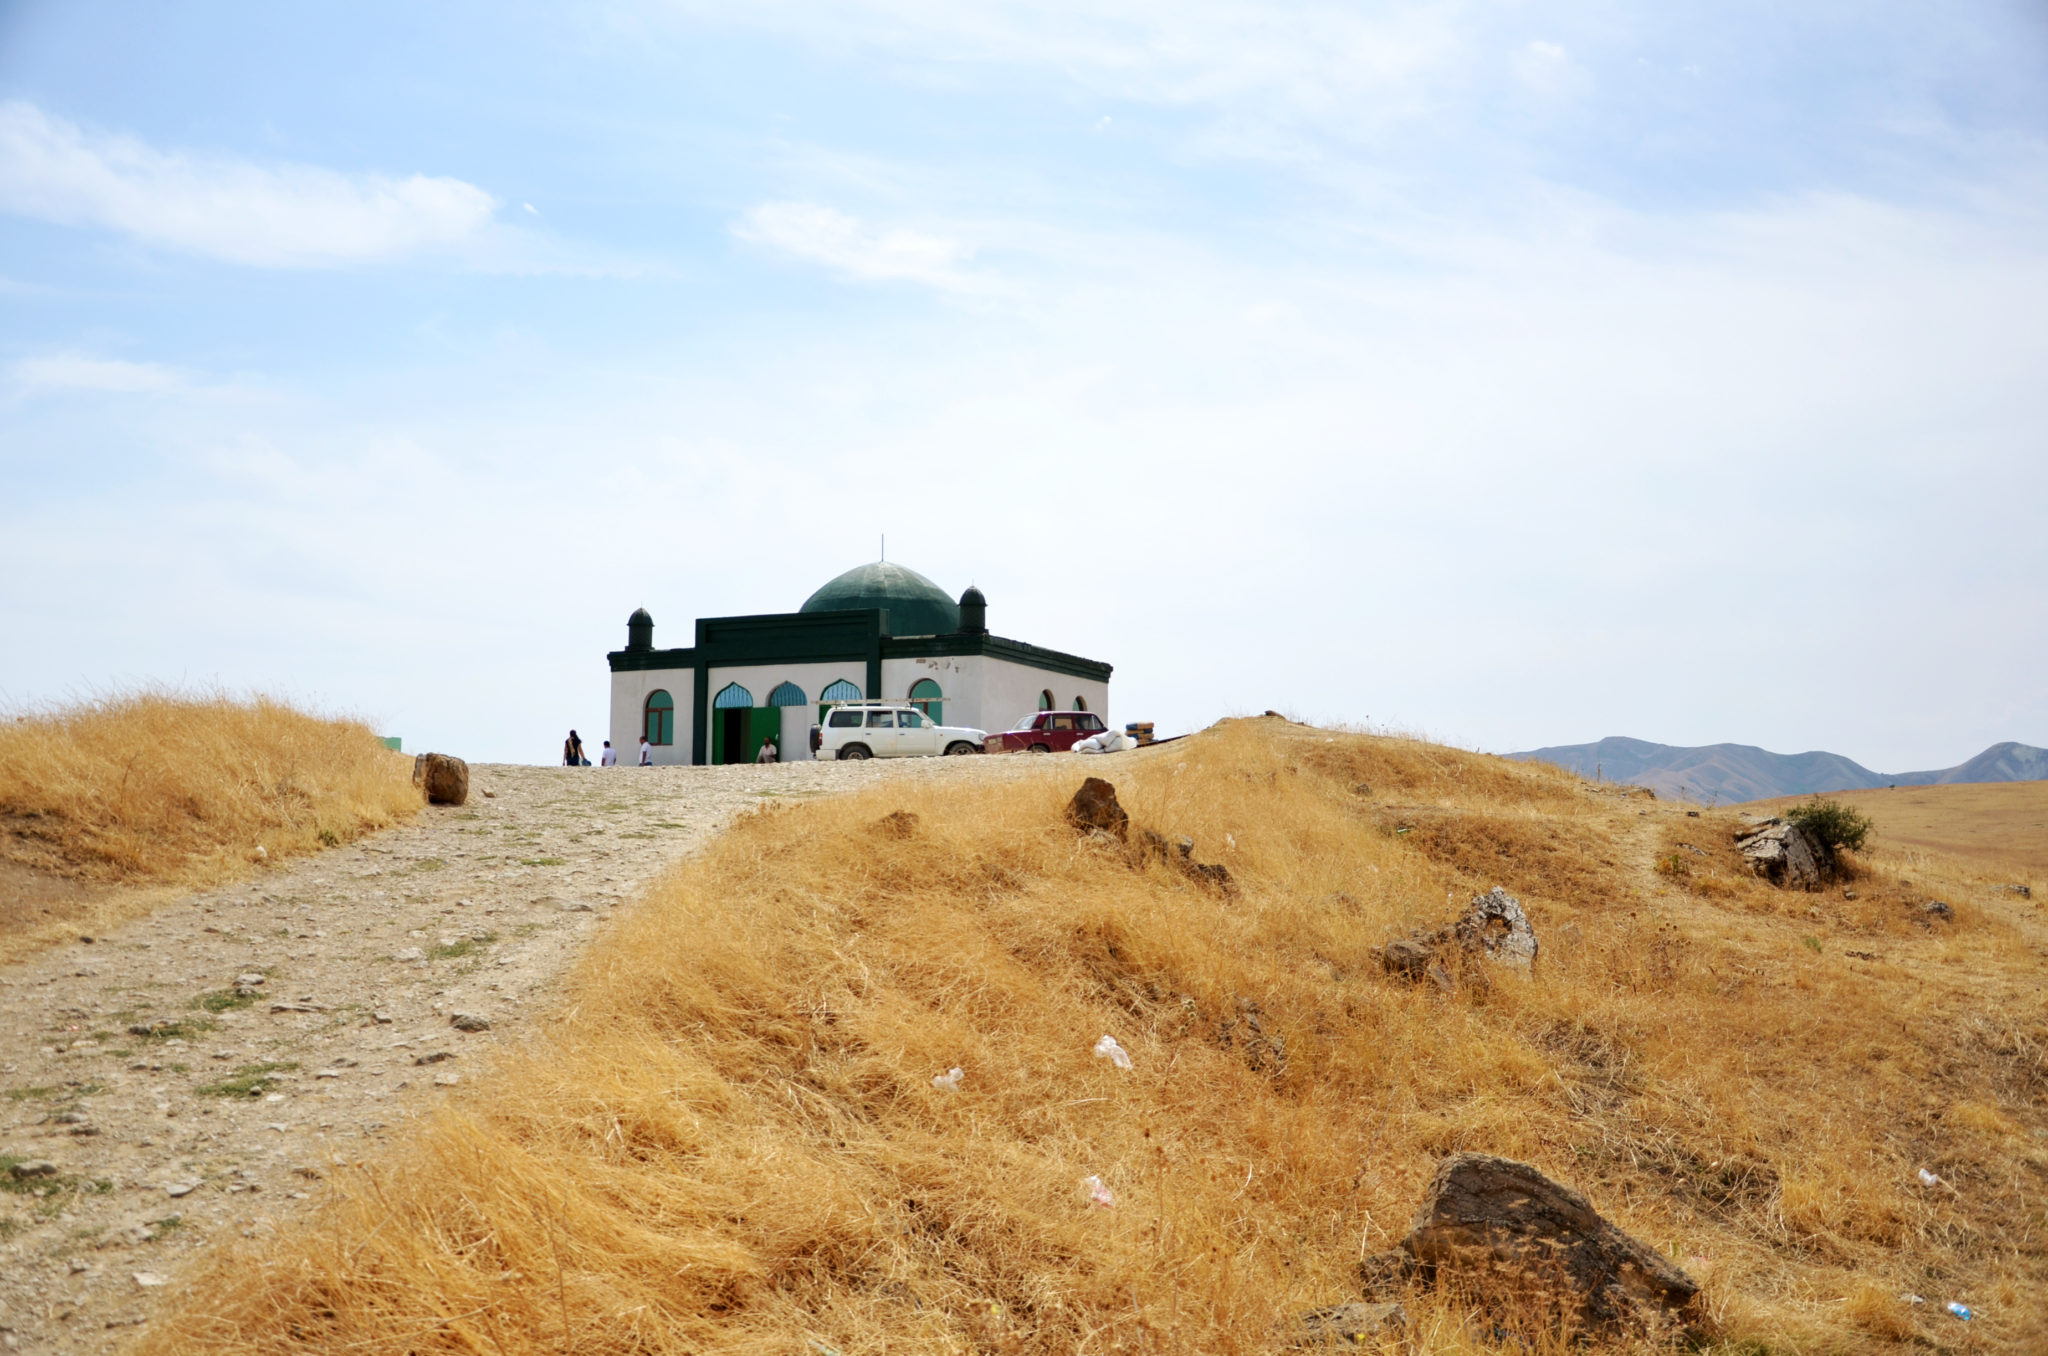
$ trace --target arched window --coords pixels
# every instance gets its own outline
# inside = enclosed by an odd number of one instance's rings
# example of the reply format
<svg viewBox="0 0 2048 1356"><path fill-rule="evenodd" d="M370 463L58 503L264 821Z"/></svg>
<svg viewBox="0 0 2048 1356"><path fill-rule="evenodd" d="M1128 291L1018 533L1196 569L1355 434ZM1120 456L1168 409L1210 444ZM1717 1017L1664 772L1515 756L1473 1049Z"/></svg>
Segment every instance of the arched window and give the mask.
<svg viewBox="0 0 2048 1356"><path fill-rule="evenodd" d="M671 695L665 690L656 690L647 697L644 710L643 727L644 736L650 745L667 746L673 744L674 724L674 704Z"/></svg>
<svg viewBox="0 0 2048 1356"><path fill-rule="evenodd" d="M1073 700L1073 709L1076 711L1087 711L1088 707L1084 697L1080 695L1076 695Z"/></svg>
<svg viewBox="0 0 2048 1356"><path fill-rule="evenodd" d="M860 701L863 697L862 689L850 681L842 679L835 681L826 687L820 695L819 713L818 717L821 724L825 721L829 703L847 701Z"/></svg>
<svg viewBox="0 0 2048 1356"><path fill-rule="evenodd" d="M790 682L785 681L770 691L767 704L774 707L803 706L807 700L802 689Z"/></svg>
<svg viewBox="0 0 2048 1356"><path fill-rule="evenodd" d="M1039 711L1046 711L1054 709L1056 702L1050 690L1042 690L1039 698L1038 707Z"/></svg>
<svg viewBox="0 0 2048 1356"><path fill-rule="evenodd" d="M909 699L912 706L924 712L928 719L935 724L943 724L942 689L935 681L927 678L918 680L910 689Z"/></svg>
<svg viewBox="0 0 2048 1356"><path fill-rule="evenodd" d="M750 708L754 706L753 696L749 690L737 683L730 683L716 694L713 701L714 708L721 709Z"/></svg>

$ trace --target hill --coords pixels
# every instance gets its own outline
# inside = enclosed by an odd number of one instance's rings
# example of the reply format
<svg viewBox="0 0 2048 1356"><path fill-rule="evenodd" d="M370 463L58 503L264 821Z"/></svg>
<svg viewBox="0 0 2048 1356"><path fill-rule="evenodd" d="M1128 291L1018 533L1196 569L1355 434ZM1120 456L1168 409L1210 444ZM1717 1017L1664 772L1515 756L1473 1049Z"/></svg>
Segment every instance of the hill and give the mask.
<svg viewBox="0 0 2048 1356"><path fill-rule="evenodd" d="M1787 755L1748 745L1671 746L1625 737L1608 737L1595 743L1550 747L1509 754L1510 759L1550 762L1584 777L1647 786L1666 798L1727 804L1785 796L1879 787L2017 781L2048 779L2048 750L2013 742L1997 743L1966 762L1947 769L1891 774L1876 772L1838 754L1816 751Z"/></svg>
<svg viewBox="0 0 2048 1356"><path fill-rule="evenodd" d="M1256 719L1126 755L1041 759L1002 779L883 784L841 799L769 803L622 909L526 1044L464 1074L448 1110L327 1176L312 1216L232 1244L179 1284L135 1352L480 1351L495 1352L1279 1352L1302 1311L1358 1295L1360 1259L1398 1239L1436 1165L1460 1149L1517 1157L1553 1175L1704 1284L1700 1351L2044 1350L2048 1259L2036 1245L2048 1163L2043 913L1929 859L1913 861L1910 887L1879 850L1848 889L1781 893L1740 869L1730 812L1696 812L1539 765ZM1412 981L1390 973L1374 950L1500 884L1523 900L1542 945L1533 975ZM1074 832L1061 811L1086 773L1112 778L1135 823L1193 838L1197 860L1228 866L1233 891ZM1458 1355L1581 1347L1496 1335L1463 1294L1416 1284L1401 1349ZM1105 1032L1130 1052L1128 1070L1090 1053ZM1940 1312L1951 1298L1978 1311L1966 1326Z"/></svg>

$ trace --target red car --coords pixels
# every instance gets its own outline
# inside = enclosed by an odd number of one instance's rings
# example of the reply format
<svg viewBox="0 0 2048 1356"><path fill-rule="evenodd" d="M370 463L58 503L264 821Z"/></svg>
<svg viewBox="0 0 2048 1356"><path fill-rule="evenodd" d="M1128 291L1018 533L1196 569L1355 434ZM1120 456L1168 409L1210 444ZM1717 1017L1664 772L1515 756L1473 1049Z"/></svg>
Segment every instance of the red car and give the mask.
<svg viewBox="0 0 2048 1356"><path fill-rule="evenodd" d="M988 735L985 746L986 753L1026 751L1031 752L1068 752L1079 741L1104 732L1108 727L1099 714L1083 711L1040 711L1008 732Z"/></svg>

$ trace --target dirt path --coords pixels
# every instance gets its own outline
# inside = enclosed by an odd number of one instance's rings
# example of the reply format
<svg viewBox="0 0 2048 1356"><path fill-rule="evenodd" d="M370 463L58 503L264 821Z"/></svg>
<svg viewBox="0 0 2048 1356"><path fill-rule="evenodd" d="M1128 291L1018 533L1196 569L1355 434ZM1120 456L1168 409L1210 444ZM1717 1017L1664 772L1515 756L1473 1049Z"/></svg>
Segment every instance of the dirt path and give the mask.
<svg viewBox="0 0 2048 1356"><path fill-rule="evenodd" d="M67 943L0 970L0 1216L0 1348L89 1353L113 1348L177 1285L184 1262L212 1239L276 1228L302 1207L332 1164L366 1156L521 1031L585 943L664 869L761 796L830 794L885 779L1007 776L1046 765L1022 758L961 758L751 767L581 770L477 766L469 806L428 809L415 824L279 868L241 886L192 895L90 940Z"/></svg>

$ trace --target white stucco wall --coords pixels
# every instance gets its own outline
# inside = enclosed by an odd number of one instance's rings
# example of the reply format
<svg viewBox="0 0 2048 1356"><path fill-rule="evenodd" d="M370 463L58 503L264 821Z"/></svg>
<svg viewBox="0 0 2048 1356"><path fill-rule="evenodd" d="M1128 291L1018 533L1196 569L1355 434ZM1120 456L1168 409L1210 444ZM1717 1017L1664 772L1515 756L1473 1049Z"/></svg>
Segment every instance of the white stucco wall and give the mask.
<svg viewBox="0 0 2048 1356"><path fill-rule="evenodd" d="M806 705L785 709L779 753L784 762L810 759L808 731L817 718L816 708L821 692L832 683L844 678L865 694L866 664L862 661L842 661L829 663L740 666L711 668L707 676L708 701L715 700L718 693L735 681L751 693L755 707L767 707L769 693L782 682L792 682L805 692Z"/></svg>
<svg viewBox="0 0 2048 1356"><path fill-rule="evenodd" d="M1054 697L1054 709L1072 709L1076 694L1086 701L1088 710L1099 713L1115 727L1109 708L1108 683L1038 669L986 656L982 678L982 707L987 718L981 727L993 732L1011 729L1021 717L1038 711L1041 691L1049 689Z"/></svg>
<svg viewBox="0 0 2048 1356"><path fill-rule="evenodd" d="M620 766L637 764L646 698L656 690L667 690L675 705L674 742L667 746L655 746L650 755L656 765L687 764L692 761L691 719L694 697L694 670L690 668L670 669L617 671L612 674L609 740L618 751Z"/></svg>
<svg viewBox="0 0 2048 1356"><path fill-rule="evenodd" d="M985 729L980 717L983 660L982 656L939 656L928 658L884 658L882 665L882 696L892 700L907 700L912 686L922 679L930 679L939 685L941 693L943 724Z"/></svg>
<svg viewBox="0 0 2048 1356"><path fill-rule="evenodd" d="M967 656L883 660L883 696L893 700L907 699L911 686L923 677L938 682L943 695L945 724L997 732L1012 728L1019 716L1037 711L1041 691L1051 689L1057 709L1071 709L1076 694L1086 700L1089 710L1108 716L1108 683L1072 677L988 656Z"/></svg>
<svg viewBox="0 0 2048 1356"><path fill-rule="evenodd" d="M1037 711L1040 690L1051 689L1057 709L1071 709L1076 694L1110 723L1108 684L1046 671L986 656L942 656L883 660L882 697L905 700L913 683L927 677L940 684L945 724L994 731L1010 729L1019 716ZM652 750L653 761L660 766L693 762L694 672L693 668L613 672L609 736L624 766L636 763L646 697L657 688L667 690L675 703L675 743ZM809 760L809 732L822 691L841 678L865 692L865 663L855 662L736 666L710 669L707 702L729 683L737 682L751 692L755 706L766 706L769 692L783 681L794 682L806 694L805 706L784 708L780 750L784 761Z"/></svg>

